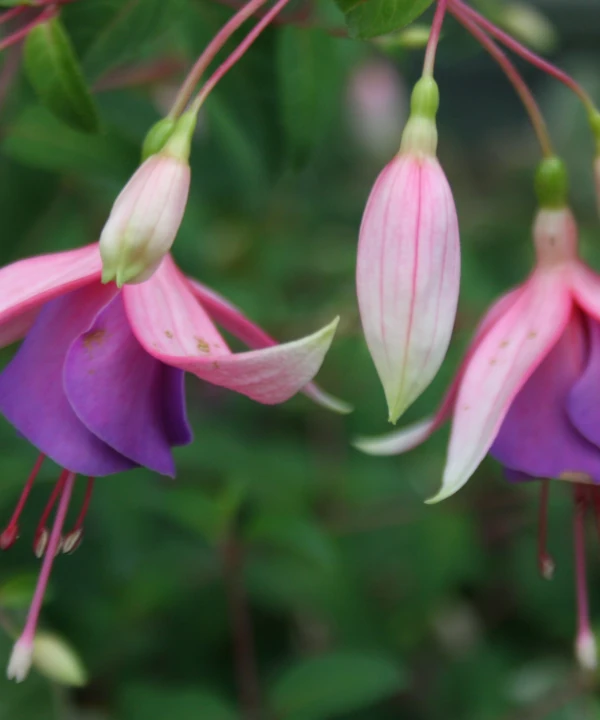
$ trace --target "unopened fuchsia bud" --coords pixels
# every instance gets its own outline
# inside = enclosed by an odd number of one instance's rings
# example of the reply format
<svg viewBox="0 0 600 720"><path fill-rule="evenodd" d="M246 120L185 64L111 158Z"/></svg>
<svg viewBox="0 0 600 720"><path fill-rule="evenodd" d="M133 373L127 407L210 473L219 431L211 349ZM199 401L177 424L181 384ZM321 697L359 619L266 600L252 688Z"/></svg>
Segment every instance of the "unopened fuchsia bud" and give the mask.
<svg viewBox="0 0 600 720"><path fill-rule="evenodd" d="M455 205L450 187L436 156L437 132L435 120L439 99L438 87L432 77L426 76L418 81L412 93L410 117L404 131L400 151L381 173L373 188L365 210L360 231L357 264L357 292L362 323L368 347L383 385L391 422L395 422L425 389L438 371L447 350L453 328L459 292L460 266L459 230Z"/></svg>
<svg viewBox="0 0 600 720"><path fill-rule="evenodd" d="M160 149L145 160L123 189L114 204L100 237L100 251L103 265L102 280L105 284L114 280L119 287L145 281L154 273L173 244L183 218L188 196L190 181L189 155L192 135L196 122L196 112L188 112L181 116L166 139L162 138Z"/></svg>

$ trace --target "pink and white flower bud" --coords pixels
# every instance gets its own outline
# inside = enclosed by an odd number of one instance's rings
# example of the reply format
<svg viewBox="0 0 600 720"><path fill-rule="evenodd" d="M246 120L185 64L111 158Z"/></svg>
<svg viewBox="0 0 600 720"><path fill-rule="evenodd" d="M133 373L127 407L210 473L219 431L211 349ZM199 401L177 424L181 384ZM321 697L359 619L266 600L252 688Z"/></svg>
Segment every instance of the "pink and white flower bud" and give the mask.
<svg viewBox="0 0 600 720"><path fill-rule="evenodd" d="M369 349L384 388L391 422L395 422L406 409L427 387L439 369L448 347L454 323L458 298L460 271L459 228L452 192L435 154L437 137L434 118L437 107L437 89L433 80L426 78L425 94L420 80L413 93L412 114L404 132L401 151L384 169L377 180L366 206L360 231L357 265L357 291L362 324Z"/></svg>
<svg viewBox="0 0 600 720"><path fill-rule="evenodd" d="M103 264L102 281L106 283L114 280L118 286L143 282L152 276L172 246L183 218L189 191L191 171L188 162L191 135L195 122L191 126L189 118L182 116L171 136L161 150L147 158L133 175L116 200L101 234L99 245Z"/></svg>

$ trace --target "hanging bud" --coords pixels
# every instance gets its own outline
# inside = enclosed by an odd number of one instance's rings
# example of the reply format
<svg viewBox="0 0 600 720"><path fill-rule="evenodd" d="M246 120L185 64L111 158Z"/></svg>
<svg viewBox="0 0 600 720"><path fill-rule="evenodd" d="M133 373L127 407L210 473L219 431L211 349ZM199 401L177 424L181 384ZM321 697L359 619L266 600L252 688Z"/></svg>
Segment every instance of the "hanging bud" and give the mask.
<svg viewBox="0 0 600 720"><path fill-rule="evenodd" d="M385 392L391 422L395 422L406 409L427 387L439 369L447 349L453 328L459 291L460 257L458 220L450 186L436 157L437 135L435 120L439 97L436 83L431 77L424 77L415 86L411 100L411 114L403 134L400 151L379 176L368 200L361 227L357 263L357 292L362 323L367 343Z"/></svg>
<svg viewBox="0 0 600 720"><path fill-rule="evenodd" d="M63 639L55 634L47 632L38 632L35 637L33 645L33 654L32 658L33 666L42 674L61 685L79 687L84 686L87 681L87 673L80 659L73 648Z"/></svg>
<svg viewBox="0 0 600 720"><path fill-rule="evenodd" d="M196 121L196 113L189 112L181 116L161 150L147 158L131 178L115 202L100 237L100 250L103 266L102 281L106 283L114 280L119 287L127 283L140 283L150 278L171 248L181 223L187 202L190 180L190 168L188 162L192 135Z"/></svg>

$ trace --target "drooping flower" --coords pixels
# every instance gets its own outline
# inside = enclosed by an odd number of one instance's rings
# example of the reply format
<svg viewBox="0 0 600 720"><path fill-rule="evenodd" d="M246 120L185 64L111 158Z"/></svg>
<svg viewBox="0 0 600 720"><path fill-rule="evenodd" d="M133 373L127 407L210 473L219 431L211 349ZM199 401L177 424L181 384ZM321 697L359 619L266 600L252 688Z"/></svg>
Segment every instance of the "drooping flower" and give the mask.
<svg viewBox="0 0 600 720"><path fill-rule="evenodd" d="M196 112L189 111L182 116L170 130L169 137L159 151L149 156L136 171L117 198L101 234L99 245L103 264L102 281L106 283L114 280L119 288L126 283L138 283L147 280L155 271L172 246L182 221L188 198L191 172L188 161L192 134L196 124Z"/></svg>
<svg viewBox="0 0 600 720"><path fill-rule="evenodd" d="M383 170L374 186L366 206L360 231L357 262L357 294L365 338L383 386L388 406L390 421L394 422L429 384L439 369L447 350L453 328L459 291L460 261L459 232L456 211L450 187L436 156L437 138L435 118L438 102L437 86L432 78L422 78L414 88L411 103L411 116L404 132L400 152Z"/></svg>
<svg viewBox="0 0 600 720"><path fill-rule="evenodd" d="M558 479L574 482L576 565L579 617L576 651L581 665L588 668L596 664L595 643L588 618L582 524L585 507L600 510L600 278L577 257L577 227L570 211L566 207L539 211L533 230L538 263L526 282L499 299L485 315L449 390L434 416L399 431L379 438L358 440L357 446L367 453L385 455L406 452L423 442L446 420L452 418L452 428L441 490L429 503L447 498L463 486L488 452L504 466L508 479L515 482L537 479ZM545 527L540 528L540 568L546 577L552 574L553 564L545 549ZM544 485L542 496L545 510L548 489Z"/></svg>
<svg viewBox="0 0 600 720"><path fill-rule="evenodd" d="M13 515L0 538L0 547L7 549L17 539L20 514L45 456L64 468L53 491L34 538L35 553L45 558L24 632L16 644L8 673L17 680L25 678L31 662L36 624L53 560L58 551L71 552L81 540L83 520L95 478L141 466L166 475L175 475L172 448L192 441L186 416L183 380L185 370L215 385L229 388L265 404L281 403L302 389L319 403L344 412L345 408L310 382L318 370L334 334L337 320L313 335L285 344L278 344L214 292L184 276L168 254L148 282L118 289L114 284L102 284L98 243L76 250L22 260L0 270L0 347L25 338L13 359L0 374L0 413L41 452ZM90 477L83 508L72 530L63 534L63 525L77 474ZM233 355L211 318L255 349ZM46 528L46 522L55 504L59 503L51 533Z"/></svg>

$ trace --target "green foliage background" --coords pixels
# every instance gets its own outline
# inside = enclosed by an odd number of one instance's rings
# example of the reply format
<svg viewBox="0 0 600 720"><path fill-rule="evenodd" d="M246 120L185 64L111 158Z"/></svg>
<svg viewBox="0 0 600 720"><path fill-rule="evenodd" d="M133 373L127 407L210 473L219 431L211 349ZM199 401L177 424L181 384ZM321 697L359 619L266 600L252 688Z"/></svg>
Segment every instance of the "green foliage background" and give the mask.
<svg viewBox="0 0 600 720"><path fill-rule="evenodd" d="M140 470L98 482L82 549L57 561L41 623L70 642L89 671L89 685L74 692L35 674L20 687L0 679L0 720L163 720L231 720L244 717L235 666L240 666L240 606L251 617L260 694L258 717L276 720L574 719L600 717L600 700L578 678L571 655L575 627L569 486L553 485L549 540L558 565L553 583L543 582L535 571L536 487L509 487L495 463L487 460L464 491L437 507L423 505L440 479L447 430L404 458L367 458L351 448L352 435L387 431L383 395L361 335L354 290L357 229L369 189L387 158L368 153L355 134L347 87L359 65L383 54L374 43L333 36L302 20L270 28L208 100L192 154L193 183L187 213L173 252L183 269L227 296L276 337L292 340L341 314L340 330L318 380L357 409L348 417L333 416L301 396L281 407L265 407L189 378L188 394L195 444L176 452L179 475L174 483ZM73 247L95 241L117 193L136 166L143 138L178 79L232 11L209 0L80 0L65 7L62 16L98 108L99 134L72 129L41 106L23 73L17 73L0 114L0 248L2 265L27 255ZM520 107L499 71L450 19L445 30L436 74L441 88L440 156L455 192L462 229L463 279L455 340L440 376L404 418L408 422L429 413L449 380L481 312L495 296L526 276L532 260L529 232L534 206L532 176L539 153ZM600 268L600 244L591 173L591 147L582 110L564 89L527 70L571 173L573 203L581 223L584 254ZM545 3L560 33L556 58L600 98L600 5L594 0ZM48 464L28 506L20 542L0 559L0 613L5 622L22 623L37 566L28 542L57 471ZM36 454L3 420L0 425L0 511L7 520ZM423 53L394 50L387 56L407 89L416 78ZM123 85L123 68L165 61L162 80ZM590 527L590 592L594 618L600 618L600 556ZM314 25L343 28L342 13L325 3L314 11ZM11 639L0 637L0 665L8 657ZM14 54L4 53L0 63L14 62Z"/></svg>

